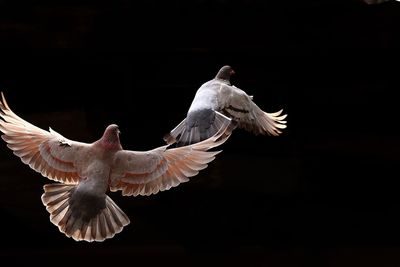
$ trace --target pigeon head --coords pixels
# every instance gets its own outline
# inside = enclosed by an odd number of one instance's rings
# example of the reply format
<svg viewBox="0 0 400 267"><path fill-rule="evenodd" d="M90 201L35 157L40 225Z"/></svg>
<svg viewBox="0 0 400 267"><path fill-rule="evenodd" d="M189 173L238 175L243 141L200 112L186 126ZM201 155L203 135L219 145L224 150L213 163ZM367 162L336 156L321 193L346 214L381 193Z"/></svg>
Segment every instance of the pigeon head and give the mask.
<svg viewBox="0 0 400 267"><path fill-rule="evenodd" d="M114 124L110 124L106 129L101 139L100 138L100 142L105 148L112 149L122 149L122 145L121 147L119 136L120 132L118 125Z"/></svg>
<svg viewBox="0 0 400 267"><path fill-rule="evenodd" d="M234 70L230 66L226 65L219 70L215 78L218 79L224 80L228 81L229 84L230 80L231 75L235 74Z"/></svg>

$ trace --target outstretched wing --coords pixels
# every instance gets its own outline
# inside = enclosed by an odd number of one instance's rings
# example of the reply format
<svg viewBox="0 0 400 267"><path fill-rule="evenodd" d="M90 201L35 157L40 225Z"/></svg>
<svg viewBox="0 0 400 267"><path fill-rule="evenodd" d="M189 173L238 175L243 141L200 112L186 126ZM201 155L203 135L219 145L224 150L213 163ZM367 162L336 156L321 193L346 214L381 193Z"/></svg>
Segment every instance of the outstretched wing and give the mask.
<svg viewBox="0 0 400 267"><path fill-rule="evenodd" d="M72 141L65 138L51 129L47 131L37 127L17 116L9 107L4 97L3 93L1 93L0 110L0 130L3 134L2 139L7 142L7 146L12 150L14 154L21 158L22 162L28 165L33 169L49 179L69 184L77 184L81 178L80 165L89 145L82 143Z"/></svg>
<svg viewBox="0 0 400 267"><path fill-rule="evenodd" d="M117 153L115 159L111 177L111 182L110 187L111 191L122 190L122 194L127 196L148 195L155 194L161 191L167 190L189 180L188 178L197 175L199 171L207 167L207 164L213 160L220 151L207 151L210 149L220 145L225 142L230 135L232 130L231 126L226 126L221 129L213 136L201 142L192 145L169 149L165 146L146 152L137 152L124 150Z"/></svg>
<svg viewBox="0 0 400 267"><path fill-rule="evenodd" d="M262 110L253 102L252 97L248 95L242 90L234 86L225 85L221 85L218 96L218 103L220 111L237 122L239 128L242 128L255 134L267 134L277 136L282 133L280 129L286 128L286 121L284 121L287 115L282 115L282 110L274 113L267 113Z"/></svg>

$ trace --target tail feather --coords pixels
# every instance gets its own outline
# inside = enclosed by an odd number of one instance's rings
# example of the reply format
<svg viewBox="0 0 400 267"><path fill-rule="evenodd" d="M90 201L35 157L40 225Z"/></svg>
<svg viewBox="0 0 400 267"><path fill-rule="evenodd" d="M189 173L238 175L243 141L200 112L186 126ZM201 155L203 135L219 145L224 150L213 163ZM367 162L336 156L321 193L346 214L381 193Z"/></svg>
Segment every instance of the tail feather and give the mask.
<svg viewBox="0 0 400 267"><path fill-rule="evenodd" d="M166 134L163 139L164 139L165 142L170 145L176 142L178 137L185 128L186 126L186 119L185 119L175 127L171 132Z"/></svg>
<svg viewBox="0 0 400 267"><path fill-rule="evenodd" d="M106 196L105 201L105 208L101 209L96 215L88 220L84 217L75 215L80 213L74 211L71 207L69 200L77 185L53 184L48 184L43 187L45 192L42 196L42 201L50 215L51 222L57 226L61 232L77 241L82 241L82 240L90 242L95 241L103 241L108 238L112 238L116 234L122 231L123 227L130 223L129 219L123 211L114 203L112 199Z"/></svg>
<svg viewBox="0 0 400 267"><path fill-rule="evenodd" d="M216 134L220 129L227 128L228 133L227 131L226 135L229 135L236 125L231 119L220 113L216 111L212 110L204 110L191 113L178 126L174 128L171 132L164 136L164 140L169 144L172 144L176 142L176 147L184 146L200 142L209 138Z"/></svg>

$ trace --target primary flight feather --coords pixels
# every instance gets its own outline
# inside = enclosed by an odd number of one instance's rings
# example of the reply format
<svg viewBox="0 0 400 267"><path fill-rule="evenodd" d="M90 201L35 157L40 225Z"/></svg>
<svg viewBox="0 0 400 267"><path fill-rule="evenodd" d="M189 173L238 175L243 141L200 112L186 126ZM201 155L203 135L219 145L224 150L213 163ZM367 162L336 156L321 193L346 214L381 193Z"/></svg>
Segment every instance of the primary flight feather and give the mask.
<svg viewBox="0 0 400 267"><path fill-rule="evenodd" d="M174 187L183 182L187 182L189 177L195 176L211 162L220 151L207 151L225 142L231 133L231 125L228 121L222 125L215 135L199 143L193 145L169 149L165 146L142 152L124 150L120 143L118 126L114 124L108 126L100 139L90 144L69 140L53 130L45 131L24 120L15 114L9 107L1 92L0 109L0 130L3 134L2 138L15 155L21 158L22 162L49 179L59 182L45 185L42 201L50 215L50 220L67 236L79 241L102 241L122 231L123 227L130 223L129 217L106 195L108 190L114 191L121 190L123 195L127 196L150 195Z"/></svg>

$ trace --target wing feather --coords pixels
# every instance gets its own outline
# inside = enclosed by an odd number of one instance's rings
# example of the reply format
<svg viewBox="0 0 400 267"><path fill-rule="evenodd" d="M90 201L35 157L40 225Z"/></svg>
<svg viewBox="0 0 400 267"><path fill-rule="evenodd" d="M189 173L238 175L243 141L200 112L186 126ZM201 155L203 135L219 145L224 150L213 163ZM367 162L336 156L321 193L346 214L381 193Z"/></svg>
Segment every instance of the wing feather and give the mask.
<svg viewBox="0 0 400 267"><path fill-rule="evenodd" d="M280 129L286 128L286 121L284 121L287 115L282 115L282 110L272 113L267 113L262 110L253 102L252 97L248 95L242 90L234 86L226 85L221 85L218 96L218 101L219 109L223 113L237 122L238 122L238 127L254 133L255 134L265 134L277 136L281 133Z"/></svg>
<svg viewBox="0 0 400 267"><path fill-rule="evenodd" d="M80 167L82 157L87 151L90 145L69 140L52 130L46 131L24 120L15 114L9 107L2 92L1 94L0 107L0 131L3 133L2 138L15 155L21 158L22 162L28 165L33 169L49 179L66 183L73 184L78 183L81 178Z"/></svg>
<svg viewBox="0 0 400 267"><path fill-rule="evenodd" d="M169 149L165 146L146 152L122 151L117 153L111 176L111 182L110 187L111 191L123 190L121 194L131 196L156 194L160 191L167 190L189 180L189 178L195 176L211 162L220 151L207 151L224 143L231 134L232 128L228 125L221 129L213 136L201 142L187 146ZM141 163L140 167L137 162Z"/></svg>

